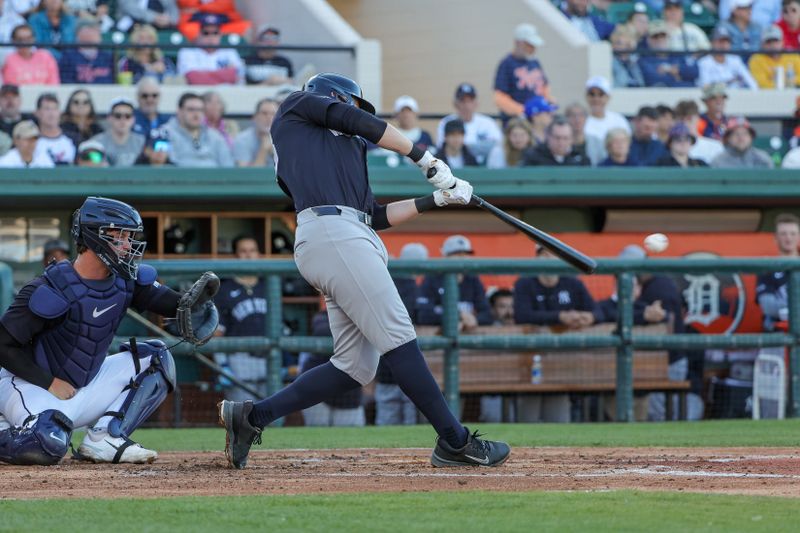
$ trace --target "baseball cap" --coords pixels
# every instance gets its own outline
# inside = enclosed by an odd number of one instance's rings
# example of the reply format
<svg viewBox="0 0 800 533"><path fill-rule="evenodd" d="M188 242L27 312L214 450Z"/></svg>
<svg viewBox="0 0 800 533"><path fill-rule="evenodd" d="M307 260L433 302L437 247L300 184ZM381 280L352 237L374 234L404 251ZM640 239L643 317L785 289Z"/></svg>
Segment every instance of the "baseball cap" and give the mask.
<svg viewBox="0 0 800 533"><path fill-rule="evenodd" d="M665 0L664 3L664 7L668 7L683 6L683 0Z"/></svg>
<svg viewBox="0 0 800 533"><path fill-rule="evenodd" d="M258 28L256 36L260 39L262 35L266 33L271 33L275 35L275 39L279 38L281 33L279 29L274 26L270 24L263 24Z"/></svg>
<svg viewBox="0 0 800 533"><path fill-rule="evenodd" d="M395 100L394 107L394 112L397 113L401 111L402 109L407 108L411 109L413 112L418 113L419 111L419 107L417 101L412 97L408 95L402 95Z"/></svg>
<svg viewBox="0 0 800 533"><path fill-rule="evenodd" d="M31 120L23 120L15 125L12 131L12 138L26 139L40 136L40 131L37 125Z"/></svg>
<svg viewBox="0 0 800 533"><path fill-rule="evenodd" d="M445 240L442 247L441 252L444 257L457 253L465 253L472 254L474 253L469 239L462 235L452 235Z"/></svg>
<svg viewBox="0 0 800 533"><path fill-rule="evenodd" d="M725 84L720 82L708 84L702 88L702 99L707 99L718 96L722 96L727 98L727 89Z"/></svg>
<svg viewBox="0 0 800 533"><path fill-rule="evenodd" d="M762 34L761 41L762 43L767 42L773 40L783 41L784 35L782 29L778 26L772 25Z"/></svg>
<svg viewBox="0 0 800 533"><path fill-rule="evenodd" d="M558 109L558 106L550 103L543 96L535 95L527 100L524 105L525 116L529 118L544 112L552 112Z"/></svg>
<svg viewBox="0 0 800 533"><path fill-rule="evenodd" d="M693 145L696 141L696 137L689 129L687 125L683 122L676 122L669 131L668 135L667 146L669 146L672 141L678 138L689 137Z"/></svg>
<svg viewBox="0 0 800 533"><path fill-rule="evenodd" d="M665 22L662 20L654 20L649 24L648 31L648 36L652 37L656 35L668 35L668 29Z"/></svg>
<svg viewBox="0 0 800 533"><path fill-rule="evenodd" d="M459 85L455 93L455 99L459 100L466 96L477 98L477 92L475 88L472 84L466 82Z"/></svg>
<svg viewBox="0 0 800 533"><path fill-rule="evenodd" d="M19 88L17 85L13 84L3 84L0 88L0 95L5 94L11 93L12 94L19 95L20 93Z"/></svg>
<svg viewBox="0 0 800 533"><path fill-rule="evenodd" d="M601 90L606 94L610 94L611 89L611 85L608 79L602 76L595 76L588 79L585 86L586 92L594 88L597 88Z"/></svg>
<svg viewBox="0 0 800 533"><path fill-rule="evenodd" d="M624 247L622 251L618 255L618 259L630 259L634 260L639 259L645 259L647 256L646 251L639 245L632 244Z"/></svg>
<svg viewBox="0 0 800 533"><path fill-rule="evenodd" d="M401 250L399 257L400 259L409 260L424 260L428 259L429 253L427 248L423 243L412 242L404 245Z"/></svg>
<svg viewBox="0 0 800 533"><path fill-rule="evenodd" d="M117 97L112 99L110 103L109 112L113 111L117 106L122 105L127 105L133 110L135 109L135 105L133 101L126 97Z"/></svg>
<svg viewBox="0 0 800 533"><path fill-rule="evenodd" d="M447 122L444 127L444 135L447 135L453 133L459 132L463 134L465 133L465 129L464 122L459 119L454 119Z"/></svg>
<svg viewBox="0 0 800 533"><path fill-rule="evenodd" d="M90 139L79 144L78 150L78 155L88 152L92 151L96 151L100 152L105 156L105 149L102 143L96 140Z"/></svg>
<svg viewBox="0 0 800 533"><path fill-rule="evenodd" d="M712 33L711 38L713 40L726 39L730 41L732 38L730 31L728 28L722 25L717 25L714 29Z"/></svg>
<svg viewBox="0 0 800 533"><path fill-rule="evenodd" d="M751 136L755 137L756 133L754 129L747 119L743 116L736 116L728 119L725 125L725 131L723 135L723 139L727 138L735 129L742 127L747 128L751 135Z"/></svg>
<svg viewBox="0 0 800 533"><path fill-rule="evenodd" d="M733 0L732 5L733 9L740 8L745 8L752 7L753 1L754 0Z"/></svg>
<svg viewBox="0 0 800 533"><path fill-rule="evenodd" d="M43 246L43 253L46 255L54 251L62 251L66 253L70 252L69 246L66 242L60 239L52 239L45 242Z"/></svg>
<svg viewBox="0 0 800 533"><path fill-rule="evenodd" d="M206 13L199 17L200 27L203 28L209 26L219 26L225 22L227 22L228 16L221 16L217 14L211 13Z"/></svg>
<svg viewBox="0 0 800 533"><path fill-rule="evenodd" d="M534 25L527 23L523 23L516 26L514 33L514 39L516 40L525 42L535 47L539 47L545 44L544 40L540 36L537 29Z"/></svg>

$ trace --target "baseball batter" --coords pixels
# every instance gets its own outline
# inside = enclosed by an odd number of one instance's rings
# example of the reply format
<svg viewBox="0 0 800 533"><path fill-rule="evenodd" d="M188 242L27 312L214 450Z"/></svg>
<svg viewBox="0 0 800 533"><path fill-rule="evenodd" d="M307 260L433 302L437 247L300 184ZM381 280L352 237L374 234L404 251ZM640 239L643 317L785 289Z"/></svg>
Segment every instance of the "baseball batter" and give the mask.
<svg viewBox="0 0 800 533"><path fill-rule="evenodd" d="M232 468L244 468L251 445L260 442L262 429L271 422L294 411L310 407L331 396L367 384L373 379L381 356L402 389L432 424L439 436L431 460L433 466L500 465L508 458L511 449L505 443L482 440L477 432L471 433L453 416L418 347L415 330L387 269L388 253L376 232L405 222L428 210L471 201L472 185L453 176L448 166L414 145L396 129L374 115L375 107L364 99L358 83L338 74L322 73L308 80L303 91L292 93L281 105L271 128L276 156L276 171L280 187L292 198L298 215L294 255L300 274L325 295L334 342L334 354L330 361L303 374L289 386L258 403L222 401L219 405L220 422L226 427L226 455ZM380 205L375 201L368 182L365 140L413 159L425 175L433 167L437 172L429 181L437 189L432 195Z"/></svg>
<svg viewBox="0 0 800 533"><path fill-rule="evenodd" d="M87 433L76 453L76 457L95 462L151 463L158 454L132 441L129 436L162 402L176 384L174 359L163 343L157 340L124 344L116 354L106 356L114 335L128 307L172 317L179 313L187 298L156 282L156 270L147 265L139 265L147 243L137 239L143 225L139 213L129 205L112 199L89 197L73 216L71 232L79 251L74 264L66 260L51 263L43 274L24 286L0 322L0 461L16 464L53 465L67 453L73 428L86 427ZM220 281L207 273L201 280L210 279L196 303L210 309L210 300ZM209 337L216 325L214 312L204 316L201 327Z"/></svg>

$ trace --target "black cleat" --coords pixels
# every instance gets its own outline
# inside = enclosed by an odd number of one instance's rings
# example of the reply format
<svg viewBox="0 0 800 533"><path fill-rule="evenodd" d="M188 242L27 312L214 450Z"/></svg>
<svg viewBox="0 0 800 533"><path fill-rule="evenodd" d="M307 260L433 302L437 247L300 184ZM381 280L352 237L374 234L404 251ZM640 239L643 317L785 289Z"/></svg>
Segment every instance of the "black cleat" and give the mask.
<svg viewBox="0 0 800 533"><path fill-rule="evenodd" d="M477 431L470 434L466 427L468 434L466 445L459 449L454 449L441 437L437 439L437 443L431 457L431 464L435 467L483 466L500 466L508 459L511 449L507 443L496 441L483 440Z"/></svg>
<svg viewBox="0 0 800 533"><path fill-rule="evenodd" d="M226 428L226 438L225 453L231 467L241 469L245 467L250 449L253 444L261 444L261 434L262 430L254 427L249 423L248 416L253 408L253 402L249 400L242 402L223 400L217 404L219 413L219 423Z"/></svg>

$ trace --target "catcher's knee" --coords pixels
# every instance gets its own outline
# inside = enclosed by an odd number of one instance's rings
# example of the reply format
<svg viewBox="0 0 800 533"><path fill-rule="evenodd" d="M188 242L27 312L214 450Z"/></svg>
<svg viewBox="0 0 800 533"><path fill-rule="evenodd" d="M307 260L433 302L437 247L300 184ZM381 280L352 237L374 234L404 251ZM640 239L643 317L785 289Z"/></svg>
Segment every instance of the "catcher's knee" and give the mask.
<svg viewBox="0 0 800 533"><path fill-rule="evenodd" d="M144 342L136 342L135 347L129 343L123 344L122 349L128 350L136 356L141 357L150 356L150 366L131 380L127 388L129 392L118 412L105 413L113 417L108 427L108 433L115 437L127 437L149 417L160 405L169 393L175 389L177 383L174 358L163 342L159 340L149 340Z"/></svg>
<svg viewBox="0 0 800 533"><path fill-rule="evenodd" d="M47 410L35 416L34 420L28 422L20 429L13 428L0 432L5 438L0 438L0 460L13 464L22 465L55 465L67 453L71 439L73 427L72 421L62 412L55 410Z"/></svg>

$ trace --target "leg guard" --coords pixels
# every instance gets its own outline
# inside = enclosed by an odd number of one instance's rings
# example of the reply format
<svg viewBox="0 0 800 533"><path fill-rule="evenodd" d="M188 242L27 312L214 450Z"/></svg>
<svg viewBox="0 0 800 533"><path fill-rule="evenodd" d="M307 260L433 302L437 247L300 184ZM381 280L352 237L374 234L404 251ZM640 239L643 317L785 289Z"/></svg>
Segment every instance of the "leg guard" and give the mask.
<svg viewBox="0 0 800 533"><path fill-rule="evenodd" d="M176 385L176 378L175 365L173 357L162 341L154 340L123 345L123 349L131 351L136 361L138 357L152 356L149 368L135 377L128 386L129 393L119 411L104 413L114 418L109 422L108 431L111 436L128 438L132 432L144 422L152 412L156 410L166 397L168 393L173 391Z"/></svg>
<svg viewBox="0 0 800 533"><path fill-rule="evenodd" d="M14 427L0 431L0 461L18 465L56 465L66 453L70 444L73 427L72 421L65 415L59 411L53 410L46 410L28 421L20 428Z"/></svg>

